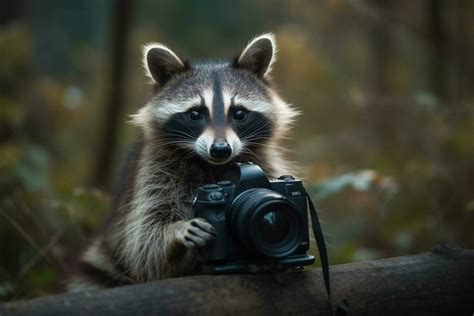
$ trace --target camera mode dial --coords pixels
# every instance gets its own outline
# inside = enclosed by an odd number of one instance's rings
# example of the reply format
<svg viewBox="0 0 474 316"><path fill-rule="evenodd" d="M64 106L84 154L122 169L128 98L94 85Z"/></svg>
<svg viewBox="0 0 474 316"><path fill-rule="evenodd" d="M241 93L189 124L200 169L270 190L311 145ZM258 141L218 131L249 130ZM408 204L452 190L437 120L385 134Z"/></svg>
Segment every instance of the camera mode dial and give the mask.
<svg viewBox="0 0 474 316"><path fill-rule="evenodd" d="M210 185L205 185L199 188L197 200L204 203L213 204L217 204L224 203L225 199L224 194L220 185L212 184L208 184Z"/></svg>

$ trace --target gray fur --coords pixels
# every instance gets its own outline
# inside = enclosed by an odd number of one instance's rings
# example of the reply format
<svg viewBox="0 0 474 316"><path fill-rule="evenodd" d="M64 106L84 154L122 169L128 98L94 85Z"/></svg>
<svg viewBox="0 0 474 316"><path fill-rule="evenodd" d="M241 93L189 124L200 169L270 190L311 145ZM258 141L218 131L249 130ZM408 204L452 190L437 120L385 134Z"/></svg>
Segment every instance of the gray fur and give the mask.
<svg viewBox="0 0 474 316"><path fill-rule="evenodd" d="M269 72L274 59L275 45L272 35L263 35L250 42L237 59L226 61L182 62L186 70L170 73L167 80L152 72L160 68L160 61L154 61L155 69L147 68L147 54L155 48L163 51L153 56L163 56L181 61L173 52L164 46L155 44L145 47L145 62L148 75L154 79L154 94L150 100L133 118L133 123L138 126L140 136L127 167L128 171L122 179L123 185L114 200L114 207L107 225L80 258L81 264L88 269L79 270L69 281L69 289L74 291L121 284L136 283L198 273L200 264L196 249L204 246L215 238L214 228L202 219L192 219L191 202L199 186L220 180L228 164L237 161L252 161L260 165L269 176L294 173L284 155L284 151L280 144L282 139L286 137L294 118L298 113L280 98L270 83ZM218 79L224 102L226 116L237 103L250 111L258 112L261 117L271 124L269 134L252 143L252 136L266 126L252 126L250 135L242 140L227 122L220 122L234 151L229 160L219 164L215 163L206 152L213 137L212 126L208 125L198 139L192 138L176 141L170 141L164 138L162 129L174 114L185 112L190 108L204 102L212 115L212 88ZM248 68L254 51L261 54L262 50L252 46L256 43L261 44L263 39L265 52L273 55L254 59L267 64ZM239 66L239 60L245 60L245 68ZM268 52L268 40L274 49ZM108 277L114 282L106 283ZM260 72L251 72L254 67Z"/></svg>

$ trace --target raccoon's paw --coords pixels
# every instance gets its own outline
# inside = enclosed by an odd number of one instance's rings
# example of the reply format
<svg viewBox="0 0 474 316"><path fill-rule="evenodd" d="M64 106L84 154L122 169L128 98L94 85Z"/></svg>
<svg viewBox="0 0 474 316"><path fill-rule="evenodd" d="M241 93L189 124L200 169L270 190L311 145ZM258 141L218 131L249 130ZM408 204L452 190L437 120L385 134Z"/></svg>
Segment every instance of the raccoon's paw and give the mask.
<svg viewBox="0 0 474 316"><path fill-rule="evenodd" d="M179 223L175 233L177 240L187 248L193 248L204 247L210 242L215 239L216 232L214 227L205 220L201 218L197 218L186 222Z"/></svg>

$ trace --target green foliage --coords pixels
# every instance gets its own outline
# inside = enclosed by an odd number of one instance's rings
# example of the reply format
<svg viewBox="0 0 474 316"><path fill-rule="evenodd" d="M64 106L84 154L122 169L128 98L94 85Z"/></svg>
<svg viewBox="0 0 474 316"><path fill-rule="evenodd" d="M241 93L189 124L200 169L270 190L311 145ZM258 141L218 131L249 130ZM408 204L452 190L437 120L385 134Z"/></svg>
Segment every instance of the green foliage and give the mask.
<svg viewBox="0 0 474 316"><path fill-rule="evenodd" d="M35 191L48 186L49 170L49 155L42 146L31 144L22 144L20 147L20 155L21 159L13 172L14 175L27 191Z"/></svg>
<svg viewBox="0 0 474 316"><path fill-rule="evenodd" d="M2 254L0 258L0 300L34 296L59 290L68 268L65 263L69 257L76 255L86 237L91 235L98 226L109 207L108 197L98 189L81 188L81 183L85 169L80 167L79 159L88 164L81 153L74 154L78 141L69 144L70 140L64 138L67 134L60 131L75 122L80 113L77 89L64 87L60 81L42 76L35 76L31 73L30 44L30 32L23 24L15 23L0 30L0 50L2 57L0 72L0 171L0 247ZM73 147L72 157L65 161L61 158ZM71 160L79 168L71 168ZM72 109L71 102L75 105Z"/></svg>
<svg viewBox="0 0 474 316"><path fill-rule="evenodd" d="M321 200L326 198L331 195L338 193L346 188L351 188L355 190L365 192L369 190L373 184L379 180L376 171L370 170L363 170L359 171L351 172L345 174L336 176L322 181L310 187L308 192L312 193L317 200ZM381 182L382 182L380 186L382 186L387 190L391 190L389 191L395 194L396 188L393 182L388 177L384 177Z"/></svg>

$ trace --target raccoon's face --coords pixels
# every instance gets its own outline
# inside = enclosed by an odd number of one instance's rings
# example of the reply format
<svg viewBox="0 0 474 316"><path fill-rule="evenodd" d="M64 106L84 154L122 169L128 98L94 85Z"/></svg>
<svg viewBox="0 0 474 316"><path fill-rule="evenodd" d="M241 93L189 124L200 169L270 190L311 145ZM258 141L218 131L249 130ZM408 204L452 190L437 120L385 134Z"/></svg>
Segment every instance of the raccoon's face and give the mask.
<svg viewBox="0 0 474 316"><path fill-rule="evenodd" d="M237 58L229 61L214 60L194 63L184 62L168 48L159 44L146 45L144 52L144 63L148 76L153 80L156 92L150 101L134 116L133 121L144 129L146 136L168 148L183 149L192 155L198 155L210 164L221 165L245 156L258 155L259 148L270 146L285 134L297 112L279 98L277 94L269 85L268 76L275 57L275 44L273 35L267 34L258 37L251 41Z"/></svg>

